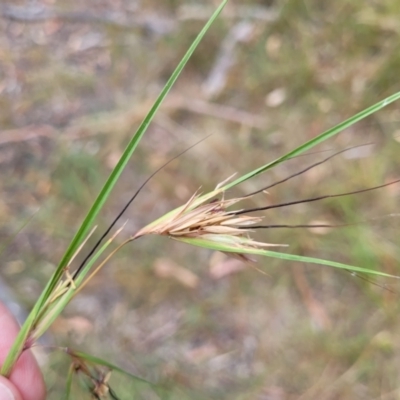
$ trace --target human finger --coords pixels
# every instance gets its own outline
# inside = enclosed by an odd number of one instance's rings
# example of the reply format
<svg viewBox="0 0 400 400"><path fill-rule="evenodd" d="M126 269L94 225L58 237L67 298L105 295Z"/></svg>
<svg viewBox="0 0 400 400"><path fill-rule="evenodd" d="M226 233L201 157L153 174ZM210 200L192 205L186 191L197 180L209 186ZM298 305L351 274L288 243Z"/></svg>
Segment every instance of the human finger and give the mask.
<svg viewBox="0 0 400 400"><path fill-rule="evenodd" d="M18 390L13 383L6 378L2 376L0 376L0 400L22 400L22 399L21 395Z"/></svg>
<svg viewBox="0 0 400 400"><path fill-rule="evenodd" d="M37 363L31 351L26 349L21 355L15 365L8 379L13 383L20 393L23 400L43 400L45 397L45 387L42 375ZM0 302L0 365L2 365L20 329L18 324L7 308Z"/></svg>

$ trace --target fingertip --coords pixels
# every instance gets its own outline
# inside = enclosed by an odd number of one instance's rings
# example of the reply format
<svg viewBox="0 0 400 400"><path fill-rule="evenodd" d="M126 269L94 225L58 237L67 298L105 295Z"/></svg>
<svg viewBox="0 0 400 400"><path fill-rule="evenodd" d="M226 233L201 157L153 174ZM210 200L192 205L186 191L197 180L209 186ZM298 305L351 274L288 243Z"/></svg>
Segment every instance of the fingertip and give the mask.
<svg viewBox="0 0 400 400"><path fill-rule="evenodd" d="M32 353L30 350L26 350L19 358L14 367L9 378L16 386L19 390L24 400L44 400L46 395L46 390L42 374Z"/></svg>
<svg viewBox="0 0 400 400"><path fill-rule="evenodd" d="M45 399L46 393L43 377L35 359L31 351L26 349L21 355L15 365L8 379L0 376L2 382L12 386L16 392L8 392L19 396L14 399L18 400L22 399L27 400L41 400ZM19 325L6 307L0 301L0 366L2 365L19 331ZM4 394L0 391L0 400L7 399L6 395L7 391L3 388Z"/></svg>
<svg viewBox="0 0 400 400"><path fill-rule="evenodd" d="M0 376L0 400L22 400L22 399L21 395L16 387L6 378L2 376Z"/></svg>
<svg viewBox="0 0 400 400"><path fill-rule="evenodd" d="M0 365L3 363L15 338L17 335L19 330L19 326L15 319L6 307L0 302L0 328L1 326L0 335Z"/></svg>

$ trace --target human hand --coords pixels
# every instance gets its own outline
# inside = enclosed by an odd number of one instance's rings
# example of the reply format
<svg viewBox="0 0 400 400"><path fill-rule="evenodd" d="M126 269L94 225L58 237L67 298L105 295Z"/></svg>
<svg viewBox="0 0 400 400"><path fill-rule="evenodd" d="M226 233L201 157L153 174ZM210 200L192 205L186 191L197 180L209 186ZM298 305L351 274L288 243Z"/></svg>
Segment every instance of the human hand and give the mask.
<svg viewBox="0 0 400 400"><path fill-rule="evenodd" d="M41 372L31 351L25 350L16 363L8 379L0 375L0 400L41 400L45 399L45 386ZM20 328L17 322L4 305L0 302L0 367L3 363Z"/></svg>

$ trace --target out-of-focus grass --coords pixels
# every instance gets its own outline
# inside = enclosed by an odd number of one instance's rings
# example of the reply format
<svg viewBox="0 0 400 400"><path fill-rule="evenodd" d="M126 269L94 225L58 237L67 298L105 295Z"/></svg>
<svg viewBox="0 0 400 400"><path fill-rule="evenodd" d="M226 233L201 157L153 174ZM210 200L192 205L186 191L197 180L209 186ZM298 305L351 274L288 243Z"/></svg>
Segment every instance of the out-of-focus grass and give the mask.
<svg viewBox="0 0 400 400"><path fill-rule="evenodd" d="M347 274L316 266L302 266L274 260L262 260L267 277L250 268L215 280L210 273L217 267L233 267L210 253L165 240L148 239L123 251L70 306L64 318L54 323L54 340L59 344L82 348L153 380L168 385L172 398L261 399L397 398L398 394L398 295ZM398 89L399 6L396 0L352 2L291 1L277 2L232 2L213 30L207 36L170 95L116 191L99 225L106 225L147 175L178 151L209 133L215 135L169 166L147 185L129 214L127 234L188 199L199 186L209 189L236 171L245 172L281 154ZM55 2L52 8L99 13L112 11L149 18L151 27L171 26L160 34L149 28L123 28L101 23L54 20L33 24L1 19L0 86L0 160L2 171L0 209L1 237L5 239L39 207L40 211L3 254L0 273L27 307L32 304L129 137L201 25L202 2L164 2L145 2L133 10L131 2ZM399 113L395 104L337 137L320 149L341 149L350 145L374 142L364 158L361 148L352 154L354 158L339 157L260 196L258 203L285 201L376 185L399 176ZM385 218L317 234L308 230L272 230L259 234L270 242L288 243L290 252L336 260L398 274L399 251L395 218ZM360 221L397 212L399 188L394 186L380 191L268 212L270 223L345 222ZM220 88L210 87L210 72L223 51L222 43L244 19L243 6L256 11L256 18L248 18L248 34L235 44L229 58L232 63ZM296 158L243 188L243 193L282 178L324 157L325 153ZM47 372L51 398L59 398L62 381L54 372ZM45 371L63 369L57 356L44 366ZM226 114L210 115L216 103L231 107ZM237 124L238 110L250 113L252 117ZM114 389L125 397L124 387L115 376ZM276 15L273 21L262 20L260 10ZM195 274L189 284L179 266ZM207 97L203 88L213 88L213 96ZM200 100L191 110L186 107L194 99ZM142 389L142 398L152 398Z"/></svg>

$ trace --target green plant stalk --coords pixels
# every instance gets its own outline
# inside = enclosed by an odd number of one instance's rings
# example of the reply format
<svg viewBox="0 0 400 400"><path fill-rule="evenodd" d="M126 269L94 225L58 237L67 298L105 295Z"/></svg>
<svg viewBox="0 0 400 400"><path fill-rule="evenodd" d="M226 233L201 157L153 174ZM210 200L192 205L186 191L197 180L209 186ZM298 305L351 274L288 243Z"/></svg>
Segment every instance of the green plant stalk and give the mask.
<svg viewBox="0 0 400 400"><path fill-rule="evenodd" d="M31 338L34 340L38 340L51 325L60 314L67 305L72 298L77 292L80 286L94 264L98 259L101 256L111 243L111 240L105 243L86 265L79 276L74 280L75 288L71 285L69 287L67 291L57 299L54 302L48 309L38 322L38 326L33 332ZM104 265L115 252L114 250L100 265ZM118 246L117 250L120 248Z"/></svg>
<svg viewBox="0 0 400 400"><path fill-rule="evenodd" d="M35 318L39 313L31 313L28 317L29 324L25 323L22 327L20 333L23 332L23 335L18 336L5 360L1 370L1 375L8 377L11 372L13 366L18 359L23 350L26 341L31 334L34 326L40 324L38 330L34 330L34 335L32 339L37 339L44 333L65 307L73 296L76 289L75 290L71 285L66 293L65 293L51 305L49 307L39 321ZM82 271L82 273L75 281L75 283L78 287L94 263L106 249L111 242L109 241L104 244L88 263ZM21 343L17 341L17 339L21 340Z"/></svg>
<svg viewBox="0 0 400 400"><path fill-rule="evenodd" d="M133 136L116 166L113 170L89 211L66 251L53 275L46 285L43 291L20 330L0 371L0 375L8 376L23 350L26 341L36 321L38 315L41 311L42 307L51 295L61 278L65 267L73 255L88 232L93 222L102 208L121 174L151 122L164 99L179 76L184 67L207 31L218 16L226 4L228 0L223 0L207 22L179 63L136 132Z"/></svg>
<svg viewBox="0 0 400 400"><path fill-rule="evenodd" d="M44 300L45 291L49 288L51 282L49 280L47 285L25 321L20 330L0 370L0 374L6 377L8 377L15 363L18 359L23 350L23 349L31 331L32 327L35 323L37 315L40 311L41 304Z"/></svg>

